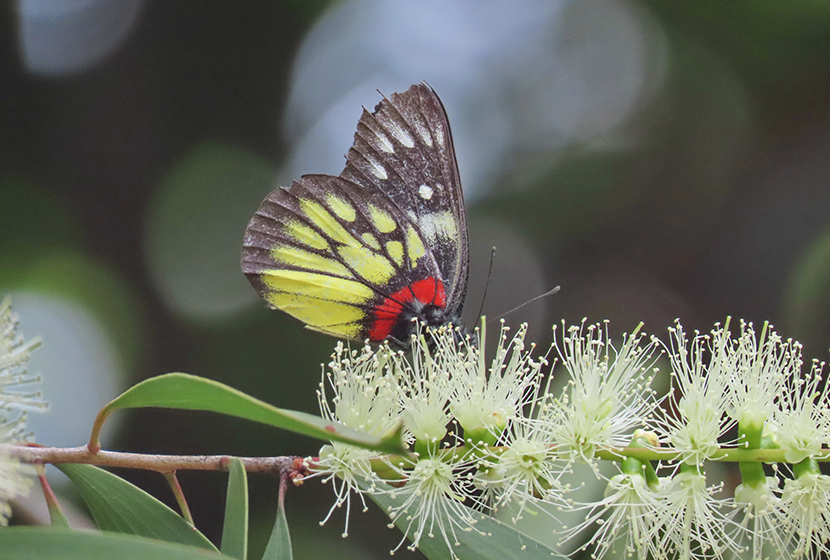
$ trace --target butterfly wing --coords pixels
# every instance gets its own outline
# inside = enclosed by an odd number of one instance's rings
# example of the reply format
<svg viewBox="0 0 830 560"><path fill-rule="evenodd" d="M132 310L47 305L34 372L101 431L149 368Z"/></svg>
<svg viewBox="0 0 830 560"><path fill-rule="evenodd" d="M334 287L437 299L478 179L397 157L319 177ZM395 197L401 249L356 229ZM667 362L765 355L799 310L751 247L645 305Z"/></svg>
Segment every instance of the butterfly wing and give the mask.
<svg viewBox="0 0 830 560"><path fill-rule="evenodd" d="M338 337L379 341L390 335L405 305L414 299L444 304L445 298L440 284L424 282L429 279L440 279L440 272L424 238L411 218L383 193L370 191L343 178L324 175L306 175L287 188L276 189L267 196L248 225L243 243L242 269L258 292L269 304L286 312L306 323L309 328Z"/></svg>
<svg viewBox="0 0 830 560"><path fill-rule="evenodd" d="M354 143L347 155L347 164L340 177L372 190L382 192L416 223L434 256L447 292L447 316L456 318L460 315L467 287L469 257L468 253L466 217L461 186L448 117L441 101L429 85L423 83L411 86L406 92L393 94L380 102L372 113L365 110L359 121Z"/></svg>
<svg viewBox="0 0 830 560"><path fill-rule="evenodd" d="M364 110L341 176L306 175L286 189L277 189L268 195L249 223L243 244L242 269L258 292L270 304L305 322L308 327L334 336L376 341L391 339L407 347L414 317L432 326L458 320L466 289L468 264L466 218L447 114L434 91L424 83L382 100L371 114Z"/></svg>

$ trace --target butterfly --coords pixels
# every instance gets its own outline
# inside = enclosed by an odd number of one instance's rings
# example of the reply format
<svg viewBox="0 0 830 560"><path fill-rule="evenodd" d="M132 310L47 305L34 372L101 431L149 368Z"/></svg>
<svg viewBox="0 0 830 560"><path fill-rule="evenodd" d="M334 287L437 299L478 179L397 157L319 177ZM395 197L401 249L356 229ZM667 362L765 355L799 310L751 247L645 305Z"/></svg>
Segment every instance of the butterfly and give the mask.
<svg viewBox="0 0 830 560"><path fill-rule="evenodd" d="M418 321L428 326L458 325L467 288L469 259L465 208L449 121L442 102L428 83L414 84L407 91L386 96L370 114L364 107L345 166L339 176L309 174L267 195L250 221L245 232L241 259L242 271L268 304L306 323L307 328L341 338L380 342L388 340L404 348L409 346Z"/></svg>

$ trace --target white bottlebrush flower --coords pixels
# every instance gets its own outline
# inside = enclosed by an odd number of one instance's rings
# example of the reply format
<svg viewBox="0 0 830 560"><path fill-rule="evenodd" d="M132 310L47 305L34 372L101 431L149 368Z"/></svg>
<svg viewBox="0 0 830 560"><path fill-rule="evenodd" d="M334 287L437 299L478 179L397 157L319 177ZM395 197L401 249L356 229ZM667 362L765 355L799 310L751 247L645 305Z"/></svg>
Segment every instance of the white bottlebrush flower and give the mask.
<svg viewBox="0 0 830 560"><path fill-rule="evenodd" d="M38 390L32 388L41 378L27 374L26 365L30 358L31 352L42 343L38 338L27 341L17 332L18 316L12 312L10 297L5 297L0 304L0 525L5 525L11 513L9 501L16 497L28 495L34 473L30 466L22 464L9 453L9 445L24 443L29 437L25 430L26 411L44 411L48 406Z"/></svg>
<svg viewBox="0 0 830 560"><path fill-rule="evenodd" d="M812 458L822 451L822 446L830 443L830 397L827 383L822 387L823 378L822 374L824 363L814 362L810 372L802 377L799 370L794 371L788 380L784 389L779 396L779 408L775 410L771 420L776 440L780 446L786 450L785 457L788 462L793 464L798 463L807 458Z"/></svg>
<svg viewBox="0 0 830 560"><path fill-rule="evenodd" d="M319 385L318 400L322 416L357 430L371 434L381 436L397 427L400 420L401 409L396 397L398 393L394 354L386 345L375 350L365 345L360 351L348 349L341 341L336 347L327 370L322 371L324 378ZM331 398L328 397L327 385L332 392Z"/></svg>
<svg viewBox="0 0 830 560"><path fill-rule="evenodd" d="M360 351L350 350L341 341L337 346L328 367L324 371L318 394L321 415L328 420L377 436L383 436L396 428L401 422L391 349L384 346L375 351L365 345ZM336 499L323 522L328 520L336 508L346 505L346 518L344 536L348 534L351 493L356 490L363 502L363 496L359 494L361 488L377 483L381 479L372 471L371 460L377 458L377 452L334 441L321 449L319 458L314 461L313 470L327 482L331 482L335 491Z"/></svg>
<svg viewBox="0 0 830 560"><path fill-rule="evenodd" d="M11 311L11 297L5 297L0 304L0 418L10 419L13 413L21 411L44 411L48 405L43 401L41 393L31 387L40 381L40 377L28 374L25 367L30 358L32 351L41 345L41 341L39 337L27 341L17 332L18 316Z"/></svg>
<svg viewBox="0 0 830 560"><path fill-rule="evenodd" d="M732 520L725 512L735 513L734 503L732 499L719 499L715 497L723 485L706 486L705 476L690 470L682 470L661 486L661 507L653 511L654 533L663 556L675 557L681 560L715 558L723 557L727 552L738 555L744 550L739 543L741 527Z"/></svg>
<svg viewBox="0 0 830 560"><path fill-rule="evenodd" d="M31 466L22 464L10 454L8 448L10 444L20 443L23 436L23 426L26 416L20 416L16 420L0 424L0 525L5 526L11 514L9 501L17 497L28 495L32 482L34 471Z"/></svg>
<svg viewBox="0 0 830 560"><path fill-rule="evenodd" d="M569 528L562 533L560 545L566 541L577 538L585 531L594 531L586 543L581 546L580 550L593 549L590 557L600 560L610 553L613 558L635 557L639 560L665 557L665 551L660 548L655 531L655 522L664 506L659 494L649 487L642 472L621 472L609 480L603 499L598 502L577 505L575 509L590 509L582 523Z"/></svg>
<svg viewBox="0 0 830 560"><path fill-rule="evenodd" d="M449 423L451 418L448 406L451 378L456 368L462 368L470 353L466 347L459 352L440 354L441 360L434 358L429 341L429 337L439 341L443 338L456 336L456 332L449 325L435 330L419 329L417 335L412 338L411 359L401 352L394 354L395 366L398 382L400 403L404 424L407 430L416 440L416 451L421 452L424 446L434 448L447 436Z"/></svg>
<svg viewBox="0 0 830 560"><path fill-rule="evenodd" d="M662 425L667 434L659 439L666 441L683 454L683 462L699 466L721 448L721 438L731 426L724 418L729 401L729 387L733 365L732 342L728 330L716 325L711 334L696 335L690 344L679 321L670 331L670 343L667 348L672 368L671 375L674 388L670 409L676 413L666 416Z"/></svg>
<svg viewBox="0 0 830 560"><path fill-rule="evenodd" d="M776 409L775 400L779 395L785 382L790 378L799 376L802 363L800 345L791 340L785 341L765 322L758 339L752 324L741 321L741 332L733 347L727 346L727 351L733 355L726 360L730 364L731 374L727 412L732 419L748 428L753 427L757 430L762 430L766 421L772 417Z"/></svg>
<svg viewBox="0 0 830 560"><path fill-rule="evenodd" d="M524 340L528 326L523 324L512 338L507 337L509 330L502 322L498 345L493 358L488 362L483 351L486 335L485 324L481 326L479 343L475 345L468 340L440 330L430 334L435 347L433 361L449 372L448 401L450 415L464 428L466 440L473 434L485 432L490 434L492 443L502 432L510 421L520 416L522 409L529 401L534 387L538 384L541 367L546 363L544 359L534 360L531 355L534 345L526 350ZM415 351L426 351L423 347Z"/></svg>
<svg viewBox="0 0 830 560"><path fill-rule="evenodd" d="M389 508L387 513L392 520L405 519L404 536L398 546L399 548L407 537L412 542L407 548L415 551L424 537L435 538L438 533L455 559L453 547L459 545L458 531L475 531L476 517L481 515L463 504L477 501L471 475L467 474L476 460L472 457L445 451L420 459L412 470L398 469L407 482L399 487L374 488L373 494L387 494L400 504Z"/></svg>
<svg viewBox="0 0 830 560"><path fill-rule="evenodd" d="M517 421L525 404L538 399L538 380L543 361L531 359L532 345L525 350L523 327L515 337L509 338L504 328L494 358L486 361L482 349L450 327L421 329L413 339L411 356L384 346L374 350L367 346L360 352L348 352L342 344L338 345L319 392L321 414L326 418L375 435L384 435L402 421L420 459L413 464L408 460L397 462L348 445L333 443L324 447L311 468L336 486L336 501L326 520L336 507L349 504L351 493L381 493L399 499L399 505L388 511L392 519L406 519L405 534L416 548L422 538L438 532L450 548L456 544L457 530L473 530L475 512L466 505L483 505L476 489L473 472L488 461L485 449L477 444L454 452L451 446L463 442L447 429L453 419L471 432L489 435L493 444L508 424ZM511 482L519 477L516 452L508 450L504 461L513 474ZM528 494L532 493L537 480L525 477ZM550 455L550 444L546 441L541 449L543 455ZM548 489L539 485L535 491L544 493ZM515 488L524 485L521 481L511 485ZM394 482L393 489L383 482Z"/></svg>
<svg viewBox="0 0 830 560"><path fill-rule="evenodd" d="M598 325L585 326L584 320L582 325L569 327L560 341L554 332L555 347L569 378L561 397L547 403L542 420L548 423L552 437L560 452L570 460L591 461L597 447L620 447L626 445L634 429L639 428L652 415L656 405L650 384L653 379L656 343L641 344L645 335L639 332L639 327L630 335L624 335L622 345L618 350L613 346L605 329Z"/></svg>
<svg viewBox="0 0 830 560"><path fill-rule="evenodd" d="M565 505L562 495L564 491L559 482L562 466L556 463L557 456L548 428L541 423L530 420L512 422L503 440L503 450L498 456L483 461L476 477L476 484L484 489L492 510L496 511L503 506L510 508L513 523L517 523L528 506L545 504L549 506L554 504ZM549 515L550 507L537 507L532 510L533 515L541 511Z"/></svg>
<svg viewBox="0 0 830 560"><path fill-rule="evenodd" d="M743 484L737 486L734 493L736 505L743 506L743 518L740 524L746 530L741 533L743 539L751 543L748 548L751 552L751 560L759 560L763 558L787 557L787 536L785 530L785 523L781 523L781 501L779 495L778 479L774 477L766 477L763 482L754 486Z"/></svg>
<svg viewBox="0 0 830 560"><path fill-rule="evenodd" d="M812 472L805 473L785 482L778 507L774 510L777 521L783 527L792 550L792 557L817 558L826 558L830 551L830 476L819 474L817 464Z"/></svg>

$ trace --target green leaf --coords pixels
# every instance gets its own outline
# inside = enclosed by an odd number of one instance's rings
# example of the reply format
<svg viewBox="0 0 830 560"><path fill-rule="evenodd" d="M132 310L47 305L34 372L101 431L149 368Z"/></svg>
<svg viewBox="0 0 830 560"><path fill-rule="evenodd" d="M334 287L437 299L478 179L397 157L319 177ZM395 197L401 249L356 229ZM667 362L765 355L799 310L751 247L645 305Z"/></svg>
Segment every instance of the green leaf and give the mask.
<svg viewBox="0 0 830 560"><path fill-rule="evenodd" d="M452 548L453 556L450 552L438 528L440 523L448 529L450 543L456 541L449 532L450 522L445 514L437 508L431 512L427 527L433 526L432 530L426 530L420 541L418 549L430 560L451 560L455 558L463 560L550 560L552 555L559 555L545 545L486 515L472 511L468 512L477 520L473 531L465 531L455 528L455 536L460 544ZM368 494L386 513L391 508L401 505L402 501L393 499L386 495ZM411 522L409 515L401 514L395 520L395 524L401 531L405 531ZM417 498L408 510L410 514L420 508L420 502ZM433 532L435 537L430 538L426 533Z"/></svg>
<svg viewBox="0 0 830 560"><path fill-rule="evenodd" d="M235 457L230 460L227 493L221 549L222 553L240 560L246 560L247 556L248 528L248 492L246 472L243 461Z"/></svg>
<svg viewBox="0 0 830 560"><path fill-rule="evenodd" d="M278 503L278 509L276 519L270 538L265 551L261 560L293 560L293 552L284 505L284 500L280 499Z"/></svg>
<svg viewBox="0 0 830 560"><path fill-rule="evenodd" d="M403 445L402 426L381 439L307 413L282 409L275 407L216 381L182 373L170 373L146 380L134 386L106 405L99 413L94 426L90 444L90 449L97 449L101 428L107 417L117 410L146 407L159 407L210 411L255 421L326 441L338 441L389 454L408 454Z"/></svg>
<svg viewBox="0 0 830 560"><path fill-rule="evenodd" d="M58 507L49 504L48 509L50 516L50 522L51 526L55 527L70 528L70 525L62 510Z"/></svg>
<svg viewBox="0 0 830 560"><path fill-rule="evenodd" d="M56 466L68 476L79 490L100 529L116 533L137 535L207 549L217 550L210 541L172 510L152 496L121 478L94 466L81 464L57 464Z"/></svg>
<svg viewBox="0 0 830 560"><path fill-rule="evenodd" d="M41 527L11 527L0 530L0 548L3 560L171 560L232 560L228 557L219 553L177 544L167 543L133 535L123 535L85 531L73 531L61 528Z"/></svg>

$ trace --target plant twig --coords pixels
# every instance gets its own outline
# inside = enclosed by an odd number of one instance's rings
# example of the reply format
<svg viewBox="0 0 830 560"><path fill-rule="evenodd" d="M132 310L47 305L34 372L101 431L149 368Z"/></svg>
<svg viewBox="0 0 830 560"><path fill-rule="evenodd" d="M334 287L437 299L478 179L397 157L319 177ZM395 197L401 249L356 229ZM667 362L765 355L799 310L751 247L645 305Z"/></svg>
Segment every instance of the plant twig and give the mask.
<svg viewBox="0 0 830 560"><path fill-rule="evenodd" d="M163 474L183 470L228 471L229 455L160 455L105 451L92 452L85 446L65 448L30 446L7 446L8 452L22 462L33 464L40 463L79 463L110 467L121 467L155 471ZM292 477L298 481L308 474L304 459L296 456L277 456L275 457L251 457L241 458L247 472L277 475L292 473Z"/></svg>

